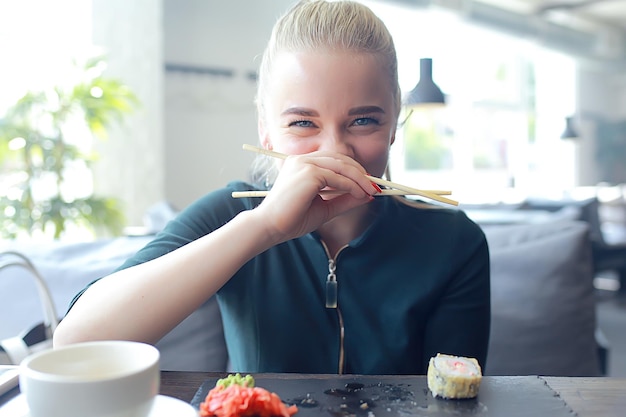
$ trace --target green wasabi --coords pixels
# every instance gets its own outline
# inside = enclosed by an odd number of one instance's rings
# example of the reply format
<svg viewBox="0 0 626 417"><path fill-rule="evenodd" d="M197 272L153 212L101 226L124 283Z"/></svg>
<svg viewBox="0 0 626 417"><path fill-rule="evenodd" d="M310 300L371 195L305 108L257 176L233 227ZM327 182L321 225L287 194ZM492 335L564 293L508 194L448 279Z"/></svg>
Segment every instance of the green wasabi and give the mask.
<svg viewBox="0 0 626 417"><path fill-rule="evenodd" d="M216 387L220 386L224 388L233 385L239 385L244 387L253 388L255 384L254 378L250 375L242 376L238 373L234 374L229 374L227 377L219 379L216 383Z"/></svg>

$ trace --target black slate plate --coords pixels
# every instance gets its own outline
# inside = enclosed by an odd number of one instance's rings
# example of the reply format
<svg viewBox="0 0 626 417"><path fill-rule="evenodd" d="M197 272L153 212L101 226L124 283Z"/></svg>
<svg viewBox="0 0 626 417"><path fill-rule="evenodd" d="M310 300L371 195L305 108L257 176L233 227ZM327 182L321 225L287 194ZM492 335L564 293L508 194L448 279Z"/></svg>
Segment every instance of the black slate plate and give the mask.
<svg viewBox="0 0 626 417"><path fill-rule="evenodd" d="M539 378L535 376L505 377L484 377L477 398L469 400L445 400L433 398L427 386L426 378L422 376L312 376L302 379L287 379L274 376L255 375L256 385L278 394L285 403L298 405L299 410L296 417L395 417L402 416L447 417L451 416L460 417L470 416L475 417L517 417L540 416L559 417L563 416L572 417L573 412L560 397ZM210 389L215 386L216 379L209 379L204 382L198 390L191 403L197 409Z"/></svg>

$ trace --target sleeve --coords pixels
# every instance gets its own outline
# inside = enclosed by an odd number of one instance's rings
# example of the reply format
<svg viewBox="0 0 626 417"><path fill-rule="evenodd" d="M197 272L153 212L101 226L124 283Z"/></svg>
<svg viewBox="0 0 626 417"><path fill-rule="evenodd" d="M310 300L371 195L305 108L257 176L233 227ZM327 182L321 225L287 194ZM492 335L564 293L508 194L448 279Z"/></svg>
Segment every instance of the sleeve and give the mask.
<svg viewBox="0 0 626 417"><path fill-rule="evenodd" d="M449 233L456 233L457 237L453 254L451 276L446 289L426 327L422 362L427 370L429 358L439 353L477 358L483 370L486 364L490 330L491 305L490 294L490 265L489 252L486 237L479 227L460 212Z"/></svg>
<svg viewBox="0 0 626 417"><path fill-rule="evenodd" d="M227 223L240 212L246 209L243 200L234 200L231 196L232 188L228 187L210 193L196 201L182 211L172 220L166 226L155 238L133 256L125 261L116 271L124 269L158 258L210 233Z"/></svg>

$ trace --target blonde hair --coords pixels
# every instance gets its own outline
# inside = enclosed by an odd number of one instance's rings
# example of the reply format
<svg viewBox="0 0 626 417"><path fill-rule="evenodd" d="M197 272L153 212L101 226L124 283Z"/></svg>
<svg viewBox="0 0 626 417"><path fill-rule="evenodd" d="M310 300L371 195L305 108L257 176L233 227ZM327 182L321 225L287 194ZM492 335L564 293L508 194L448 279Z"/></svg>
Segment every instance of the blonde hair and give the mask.
<svg viewBox="0 0 626 417"><path fill-rule="evenodd" d="M389 77L389 85L394 98L397 119L401 106L401 96L398 80L397 58L393 39L384 23L365 5L352 1L302 0L296 4L281 17L274 26L270 39L263 55L259 70L256 103L259 118L265 118L264 101L268 94L274 60L277 55L284 52L331 51L344 51L371 54L377 57L385 68ZM269 177L276 173L270 173L273 164L267 162L267 158L258 158L252 169L252 180L257 183L264 181L267 185ZM265 174L265 179L259 178Z"/></svg>
<svg viewBox="0 0 626 417"><path fill-rule="evenodd" d="M325 50L332 51L344 51L374 54L387 69L391 91L394 96L397 112L399 113L401 96L398 81L397 58L394 43L390 33L382 21L366 5L351 1L302 0L281 17L275 25L266 49L263 55L259 70L256 102L260 117L264 116L263 99L267 96L274 59L281 52L301 52Z"/></svg>

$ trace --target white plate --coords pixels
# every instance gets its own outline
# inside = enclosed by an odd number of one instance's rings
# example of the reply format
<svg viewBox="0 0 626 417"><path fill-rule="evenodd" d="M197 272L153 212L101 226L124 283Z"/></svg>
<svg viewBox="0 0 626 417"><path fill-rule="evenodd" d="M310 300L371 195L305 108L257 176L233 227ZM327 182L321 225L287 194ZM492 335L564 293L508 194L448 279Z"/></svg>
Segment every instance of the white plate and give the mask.
<svg viewBox="0 0 626 417"><path fill-rule="evenodd" d="M157 395L152 409L148 417L198 417L198 411L188 403L175 398L161 395ZM5 404L0 409L0 417L30 417L30 416L24 395L19 395Z"/></svg>
<svg viewBox="0 0 626 417"><path fill-rule="evenodd" d="M174 416L179 417L196 417L199 415L197 410L189 404L181 400L171 397L160 395L158 395L155 399L154 405L148 417L170 417Z"/></svg>

